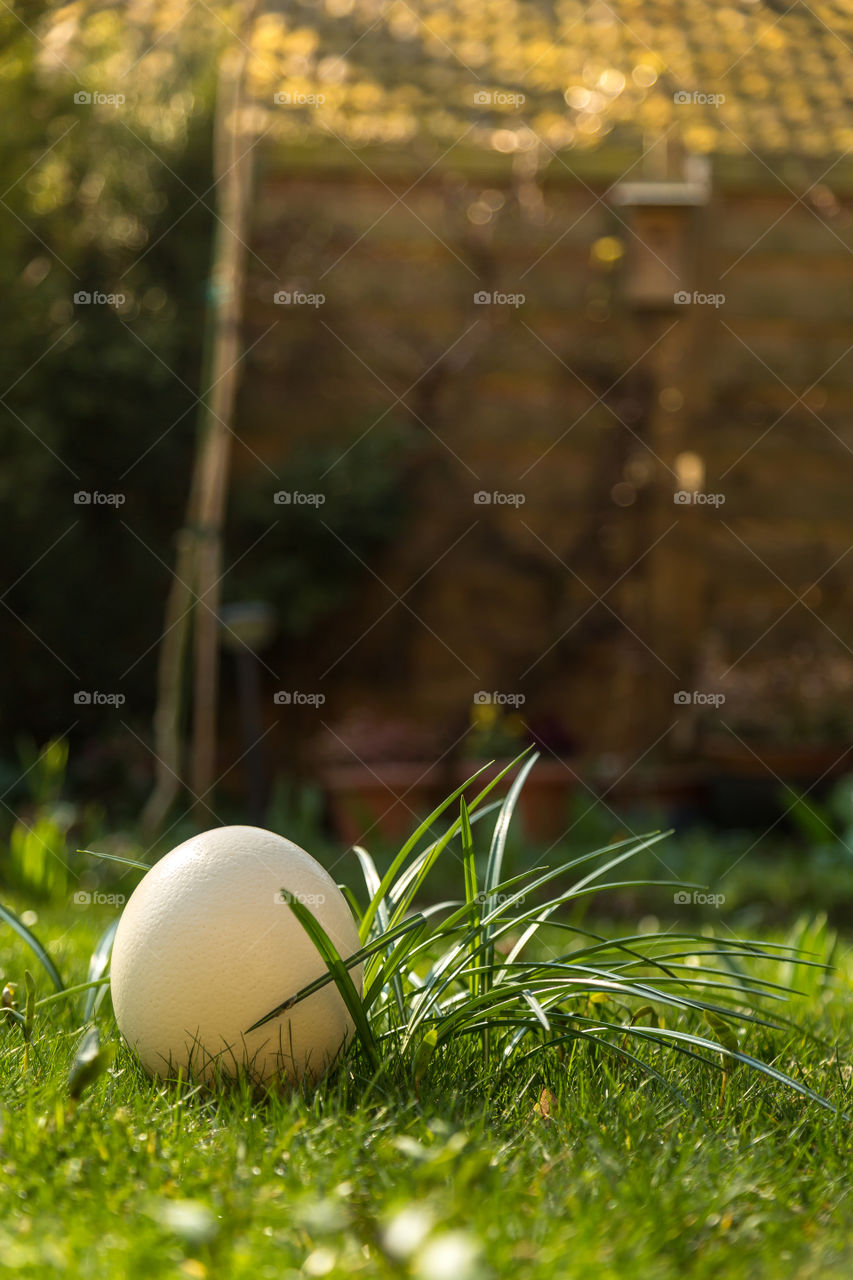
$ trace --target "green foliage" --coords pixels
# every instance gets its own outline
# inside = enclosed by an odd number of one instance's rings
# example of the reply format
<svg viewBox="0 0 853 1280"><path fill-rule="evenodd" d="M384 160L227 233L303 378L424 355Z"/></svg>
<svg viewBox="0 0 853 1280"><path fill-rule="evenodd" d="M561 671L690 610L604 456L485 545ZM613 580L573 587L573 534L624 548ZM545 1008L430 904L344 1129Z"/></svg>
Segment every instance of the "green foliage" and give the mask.
<svg viewBox="0 0 853 1280"><path fill-rule="evenodd" d="M8 863L5 867L0 862L0 872L5 882L37 899L63 900L67 895L69 879L67 834L77 815L74 807L62 801L61 796L68 759L68 745L66 740L54 739L40 752L26 743L22 744L20 752L24 769L23 775L33 803L26 817L17 817L9 835Z"/></svg>
<svg viewBox="0 0 853 1280"><path fill-rule="evenodd" d="M417 455L409 432L389 423L364 435L355 449L351 447L371 424L354 424L348 429L344 423L334 440L305 442L286 457L275 478L265 467L257 468L253 479L241 484L234 493L227 556L228 562L236 562L262 537L264 555L241 563L239 598L261 598L274 606L279 629L286 637L299 640L315 633L318 626L340 613L356 594L368 574L367 566L396 538L403 534L410 508L406 480ZM320 505L294 502L274 505L274 495L278 492L321 495Z"/></svg>
<svg viewBox="0 0 853 1280"><path fill-rule="evenodd" d="M780 962L778 980L812 1003L827 997L831 988L830 974L838 952L838 933L829 926L826 914L822 912L815 915L801 916L790 929L788 941L799 962L788 960Z"/></svg>
<svg viewBox="0 0 853 1280"><path fill-rule="evenodd" d="M744 1064L824 1106L830 1105L799 1079L743 1051L738 1037L749 1024L782 1030L785 1020L767 1011L791 990L761 973L761 962L776 963L781 951L758 942L671 930L608 939L563 917L576 902L615 885L609 873L662 839L661 833L618 841L550 868L533 868L506 880L502 859L511 817L526 776L536 761L533 755L520 771L497 813L480 894L474 858L472 826L494 808L482 804L511 766L466 802L461 787L432 812L407 841L381 880L365 850L357 851L369 898L360 920L361 949L343 958L301 903L295 913L321 954L329 972L291 996L246 1031L265 1024L333 980L351 1011L371 1079L404 1078L418 1085L435 1053L461 1039L480 1042L484 1072L500 1077L520 1059L528 1063L551 1049L593 1045L621 1061L627 1058L661 1083L666 1078L647 1056L649 1046L667 1047L698 1061L721 1064L725 1081L735 1064ZM413 909L438 859L460 837L465 899L418 911ZM461 813L438 838L416 853L418 844L458 799ZM562 947L549 947L546 959L532 947L547 924L561 933ZM353 1011L354 991L348 969L364 964L363 1008ZM781 949L782 959L795 965L800 957L794 945ZM713 1031L713 1040L694 1026L698 1016ZM804 940L825 945L826 937L804 933ZM650 1027L638 1024L648 1011L656 1019Z"/></svg>
<svg viewBox="0 0 853 1280"><path fill-rule="evenodd" d="M110 711L73 705L78 689L123 689L129 705L145 712L153 683L153 652L142 658L159 634L167 577L162 562L171 560L171 533L182 514L199 372L211 225L210 211L194 197L209 188L211 44L185 42L178 56L160 57L160 84L151 73L120 79L145 31L131 31L114 15L69 5L60 34L46 36L41 23L55 17L50 5L0 6L0 109L5 125L0 142L0 389L0 498L4 506L5 624L9 626L7 657L0 679L0 726L9 738L24 725L39 738L81 720L83 729L102 723ZM75 103L76 91L119 91L128 99L122 108ZM74 504L79 491L120 493L124 507ZM116 306L74 302L80 293L124 296ZM182 92L166 91L162 68L170 60ZM136 538L120 522L127 514ZM33 662L34 644L45 660Z"/></svg>
<svg viewBox="0 0 853 1280"><path fill-rule="evenodd" d="M0 921L10 926L34 953L38 958L51 978L58 992L64 991L64 985L60 975L46 949L37 937L9 907L0 904Z"/></svg>
<svg viewBox="0 0 853 1280"><path fill-rule="evenodd" d="M853 775L848 774L839 779L833 786L825 802L821 802L810 795L802 794L787 786L782 794L787 814L803 837L807 840L812 850L812 856L824 866L853 868Z"/></svg>

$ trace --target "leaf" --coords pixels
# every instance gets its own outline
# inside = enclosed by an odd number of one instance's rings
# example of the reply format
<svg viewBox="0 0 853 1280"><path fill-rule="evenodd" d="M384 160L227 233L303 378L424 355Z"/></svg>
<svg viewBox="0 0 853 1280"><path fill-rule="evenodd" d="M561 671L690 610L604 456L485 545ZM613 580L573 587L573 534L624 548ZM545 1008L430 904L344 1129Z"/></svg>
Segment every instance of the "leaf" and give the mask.
<svg viewBox="0 0 853 1280"><path fill-rule="evenodd" d="M478 884L472 834L467 805L463 795L460 800L461 837L463 860L463 868L466 902L470 909L469 919L472 926L478 922L480 914L478 899ZM469 978L471 994L476 996L481 979L476 972L472 971ZM470 945L470 953L473 961L477 951L478 933L473 933Z"/></svg>
<svg viewBox="0 0 853 1280"><path fill-rule="evenodd" d="M414 1056L413 1071L414 1081L416 1088L419 1086L427 1071L438 1043L438 1032L434 1027L427 1031L419 1044Z"/></svg>
<svg viewBox="0 0 853 1280"><path fill-rule="evenodd" d="M102 935L90 959L88 973L88 983L97 984L104 974L110 961L112 948L116 932L120 921L118 916L107 928ZM105 994L106 986L93 986L88 989L84 1005L83 1018L85 1022L90 1021Z"/></svg>
<svg viewBox="0 0 853 1280"><path fill-rule="evenodd" d="M365 1012L363 1004L345 964L331 939L309 909L294 895L282 887L283 898L311 939L325 963L353 1020L362 1043L374 1069L378 1070L381 1064L377 1043Z"/></svg>
<svg viewBox="0 0 853 1280"><path fill-rule="evenodd" d="M390 941L419 927L423 919L423 915L417 915L390 930L379 938L356 952L344 962L347 969L353 968L369 957L387 948ZM244 1034L248 1034L270 1021L326 985L335 979L330 971L308 984L295 994L289 997L249 1027Z"/></svg>
<svg viewBox="0 0 853 1280"><path fill-rule="evenodd" d="M372 902L379 891L381 882L375 863L369 853L362 846L354 846L353 850L358 858L367 889ZM404 1017L404 998L402 986L398 973L392 970L391 983L400 1018ZM383 933L387 933L390 923L388 910L386 902L383 898L379 898L377 904L376 918Z"/></svg>
<svg viewBox="0 0 853 1280"><path fill-rule="evenodd" d="M494 830L486 869L485 890L487 894L492 894L501 878L501 870L509 827L517 801L528 775L539 758L539 753L534 753L526 762L515 779L503 802Z"/></svg>
<svg viewBox="0 0 853 1280"><path fill-rule="evenodd" d="M537 1102L533 1110L536 1117L542 1120L547 1124L552 1122L553 1117L553 1113L556 1107L557 1101L556 1095L546 1086L541 1089Z"/></svg>
<svg viewBox="0 0 853 1280"><path fill-rule="evenodd" d="M39 939L23 923L12 910L0 903L0 920L5 920L29 946L45 968L58 991L64 990L64 984L56 967Z"/></svg>
<svg viewBox="0 0 853 1280"><path fill-rule="evenodd" d="M29 970L25 970L25 980L27 993L25 1011L25 1019L23 1028L24 1042L29 1044L32 1034L35 1016L35 1002L36 986L34 978L32 974Z"/></svg>
<svg viewBox="0 0 853 1280"><path fill-rule="evenodd" d="M388 891L407 858L423 834L427 832L432 824L462 793L473 777L460 786L425 818L399 851L375 892L362 920L361 931L362 941L367 938L378 910ZM487 767L485 763L475 777Z"/></svg>
<svg viewBox="0 0 853 1280"><path fill-rule="evenodd" d="M115 1047L111 1044L101 1048L98 1028L92 1025L83 1035L68 1077L68 1088L70 1097L78 1100L83 1091L108 1069L115 1055Z"/></svg>
<svg viewBox="0 0 853 1280"><path fill-rule="evenodd" d="M119 855L90 850L78 849L77 852L93 856L102 860L106 860L137 869L147 871L151 870L151 865Z"/></svg>
<svg viewBox="0 0 853 1280"><path fill-rule="evenodd" d="M716 1038L725 1049L731 1054L737 1054L739 1050L739 1042L732 1026L713 1011L705 1008L703 1016L712 1030ZM736 1066L736 1061L731 1065Z"/></svg>

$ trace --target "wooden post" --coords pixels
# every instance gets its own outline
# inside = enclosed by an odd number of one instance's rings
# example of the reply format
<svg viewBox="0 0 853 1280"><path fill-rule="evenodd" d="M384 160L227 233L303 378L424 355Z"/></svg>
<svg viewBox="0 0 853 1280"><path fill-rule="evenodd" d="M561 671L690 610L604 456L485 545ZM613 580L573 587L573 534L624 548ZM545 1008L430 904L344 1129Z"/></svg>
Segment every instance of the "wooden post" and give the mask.
<svg viewBox="0 0 853 1280"><path fill-rule="evenodd" d="M160 827L178 793L181 777L180 721L190 614L194 621L193 733L190 783L197 809L214 784L218 688L218 637L223 524L226 505L233 412L238 385L249 199L253 172L252 148L248 145L246 76L254 21L261 3L252 0L244 6L238 41L223 54L217 89L214 126L214 170L218 221L214 242L205 357L202 378L206 389L200 404L199 433L184 527L178 535L175 573L170 589L159 656L157 698L154 725L157 765L155 787L142 815L143 829L151 835Z"/></svg>
<svg viewBox="0 0 853 1280"><path fill-rule="evenodd" d="M190 785L198 808L215 783L217 708L218 701L220 580L222 572L222 530L226 506L233 412L240 373L240 335L243 305L249 198L252 172L252 149L246 145L245 127L246 105L245 76L249 52L246 42L228 51L222 62L217 105L214 168L220 200L212 277L213 339L210 388L204 400L199 461L198 542L193 736ZM257 4L253 4L247 17L248 37Z"/></svg>

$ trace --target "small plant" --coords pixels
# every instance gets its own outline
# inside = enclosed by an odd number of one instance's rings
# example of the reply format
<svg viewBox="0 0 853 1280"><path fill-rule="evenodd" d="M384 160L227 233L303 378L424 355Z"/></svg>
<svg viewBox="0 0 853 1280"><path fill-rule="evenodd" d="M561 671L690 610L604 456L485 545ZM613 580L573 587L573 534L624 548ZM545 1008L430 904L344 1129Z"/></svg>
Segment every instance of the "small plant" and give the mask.
<svg viewBox="0 0 853 1280"><path fill-rule="evenodd" d="M495 1080L516 1061L536 1059L549 1049L561 1052L567 1065L584 1046L630 1063L662 1083L666 1078L643 1050L666 1047L721 1070L724 1088L732 1068L740 1062L828 1107L809 1087L740 1049L737 1031L749 1024L781 1028L764 1010L767 1003L785 1001L791 987L755 974L757 962L796 964L797 948L686 932L636 934L611 940L564 917L567 911L605 888L636 886L637 882L609 879L609 874L664 838L667 832L623 839L550 868L538 867L506 880L502 871L507 834L515 805L536 755L522 766L502 803L485 802L510 765L466 804L467 782L432 812L402 847L383 877L365 848L355 848L369 898L365 907L349 896L358 917L362 949L342 958L305 904L290 898L291 907L323 956L329 972L286 999L246 1031L271 1021L330 981L335 981L355 1021L359 1044L374 1079L403 1075L418 1089L432 1061L451 1040L476 1042L484 1074ZM417 909L437 860L452 850L460 860L463 898ZM482 878L474 852L474 825L497 813ZM461 810L441 836L416 851L434 823L458 801ZM364 993L360 1000L348 970L364 964ZM543 955L542 934L550 935Z"/></svg>
<svg viewBox="0 0 853 1280"><path fill-rule="evenodd" d="M76 809L60 800L68 758L68 743L57 738L27 762L27 750L21 750L32 802L28 817L17 817L9 836L8 880L13 887L37 899L60 900L68 894L67 834L76 817Z"/></svg>
<svg viewBox="0 0 853 1280"><path fill-rule="evenodd" d="M813 857L821 867L838 868L853 866L853 775L847 773L835 783L825 802L821 802L805 793L801 794L790 786L783 788L782 795L787 813L802 836L809 842Z"/></svg>
<svg viewBox="0 0 853 1280"><path fill-rule="evenodd" d="M526 727L521 716L516 713L507 713L499 706L491 702L475 702L470 711L470 730L466 738L466 750L471 757L478 758L504 757L516 755L526 736Z"/></svg>

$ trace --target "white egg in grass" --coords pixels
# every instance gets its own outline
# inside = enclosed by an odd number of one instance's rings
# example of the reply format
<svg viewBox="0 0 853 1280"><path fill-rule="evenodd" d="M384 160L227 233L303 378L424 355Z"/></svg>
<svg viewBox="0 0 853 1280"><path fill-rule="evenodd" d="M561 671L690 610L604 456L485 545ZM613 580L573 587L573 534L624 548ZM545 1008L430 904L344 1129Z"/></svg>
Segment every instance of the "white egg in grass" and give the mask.
<svg viewBox="0 0 853 1280"><path fill-rule="evenodd" d="M282 896L284 889L307 906L345 959L360 948L359 936L350 908L329 874L314 858L285 837L254 826L225 826L196 835L167 854L147 872L126 905L116 933L111 964L111 991L118 1027L149 1073L160 1076L188 1075L207 1081L246 1068L257 1081L314 1079L331 1064L354 1031L353 1021L335 984L331 982L272 1021L246 1035L248 1027L328 970L316 947ZM362 966L349 969L358 994L362 991Z"/></svg>

